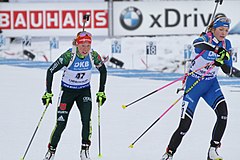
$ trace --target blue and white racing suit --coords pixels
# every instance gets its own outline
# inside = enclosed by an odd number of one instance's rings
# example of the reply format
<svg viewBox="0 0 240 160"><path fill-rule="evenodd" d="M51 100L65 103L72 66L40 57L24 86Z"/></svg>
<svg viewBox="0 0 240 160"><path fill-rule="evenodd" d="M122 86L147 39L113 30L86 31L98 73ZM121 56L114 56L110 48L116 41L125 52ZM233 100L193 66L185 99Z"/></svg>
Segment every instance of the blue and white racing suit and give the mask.
<svg viewBox="0 0 240 160"><path fill-rule="evenodd" d="M204 50L198 49L200 48L195 48L195 52L193 55L195 60L192 63L189 73L195 71L197 71L188 77L186 81L186 86L185 93L191 86L192 89L184 95L183 99L182 108L182 113L180 122L178 127L172 136L167 149L169 151L173 154L175 153L182 140L183 136L187 133L191 125L193 116L200 97L202 97L206 102L214 111L217 117L217 120L214 127L212 134L212 138L210 142L211 146L215 147L219 146L226 127L228 114L226 102L218 82L217 78L217 74L219 67L214 67L209 73L205 74L209 67L207 67L198 71L195 69L198 69L210 62L214 61L218 56L217 54L211 51ZM208 33L196 39L195 39L193 43L206 42L225 48L228 52L231 48L231 44L229 40L225 39L224 41L220 42L215 38L212 33ZM224 62L228 64L228 65L232 65L232 59L229 60ZM194 83L198 81L204 75L203 79L198 82L194 87L192 87Z"/></svg>
<svg viewBox="0 0 240 160"><path fill-rule="evenodd" d="M224 97L220 87L217 79L217 75L219 68L220 67L214 67L194 88L187 94L183 97L182 111L186 112L181 114L184 118L185 114L191 118L193 117L195 109L200 98L201 96L211 108L215 110L217 104L224 100ZM218 56L217 54L212 51L204 50L198 49L200 48L195 48L195 51L192 56L193 59L200 54L202 55L195 60L194 60L190 68L190 72L191 72L205 65L210 62L214 61ZM193 43L201 42L205 41L214 45L216 45L225 48L229 52L232 47L231 46L230 40L226 39L225 40L220 42L210 33L196 39ZM204 75L208 68L209 67L206 67L196 72L187 78L186 85L186 90L190 87L191 87L193 83L197 81L200 77ZM224 63L230 66L232 66L232 58L229 59L231 60L225 60Z"/></svg>

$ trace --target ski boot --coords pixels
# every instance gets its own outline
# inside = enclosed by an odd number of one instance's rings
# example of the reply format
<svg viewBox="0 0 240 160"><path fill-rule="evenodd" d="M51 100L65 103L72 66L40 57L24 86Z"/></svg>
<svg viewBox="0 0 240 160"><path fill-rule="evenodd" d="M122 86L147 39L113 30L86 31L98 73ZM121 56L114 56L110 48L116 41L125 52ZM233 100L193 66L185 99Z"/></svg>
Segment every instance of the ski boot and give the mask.
<svg viewBox="0 0 240 160"><path fill-rule="evenodd" d="M207 160L222 160L224 159L220 156L219 155L217 151L217 148L219 147L210 147L208 151L208 156Z"/></svg>
<svg viewBox="0 0 240 160"><path fill-rule="evenodd" d="M48 148L48 150L43 160L54 160L55 152L56 152L56 148L52 147L49 143Z"/></svg>
<svg viewBox="0 0 240 160"><path fill-rule="evenodd" d="M166 153L163 155L161 160L172 160L173 158L173 151L167 148Z"/></svg>
<svg viewBox="0 0 240 160"><path fill-rule="evenodd" d="M221 144L220 142L214 141L212 139L210 147L208 151L208 155L207 160L223 160L223 158L218 154L217 149L220 148Z"/></svg>
<svg viewBox="0 0 240 160"><path fill-rule="evenodd" d="M91 145L87 144L82 144L81 151L80 152L80 156L81 160L92 160L90 159L89 150L89 146Z"/></svg>
<svg viewBox="0 0 240 160"><path fill-rule="evenodd" d="M167 153L165 153L162 158L161 160L172 160L173 158L173 156L171 154Z"/></svg>

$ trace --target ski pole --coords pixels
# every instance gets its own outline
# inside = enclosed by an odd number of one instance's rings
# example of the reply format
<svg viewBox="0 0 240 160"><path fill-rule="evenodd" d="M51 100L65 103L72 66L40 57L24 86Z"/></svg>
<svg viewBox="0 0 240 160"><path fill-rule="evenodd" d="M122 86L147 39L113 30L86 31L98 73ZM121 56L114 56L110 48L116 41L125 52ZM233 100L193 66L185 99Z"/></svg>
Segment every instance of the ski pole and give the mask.
<svg viewBox="0 0 240 160"><path fill-rule="evenodd" d="M211 19L212 20L208 23L210 24L214 19L218 5L218 4L222 5L223 1L224 0L215 0L216 5L215 6ZM208 27L206 27L205 32L206 33Z"/></svg>
<svg viewBox="0 0 240 160"><path fill-rule="evenodd" d="M216 6L215 4L214 12L213 12L211 20L213 21L213 20L215 16L218 5L218 4L222 5L223 1L224 0L215 0Z"/></svg>
<svg viewBox="0 0 240 160"><path fill-rule="evenodd" d="M182 95L168 108L167 109L167 110L162 113L160 117L155 120L143 133L131 144L130 144L129 148L133 148L135 143L144 135L160 120L165 114L166 116L166 112L167 113L182 99L180 98L184 98L182 97L187 94L202 80L214 67L213 65L212 67L211 67L206 71L204 75L203 75L199 78L185 91L183 95ZM209 63L212 64L214 63Z"/></svg>
<svg viewBox="0 0 240 160"><path fill-rule="evenodd" d="M46 105L46 106L39 121L37 126L32 136L27 148L23 156L23 157L20 158L20 160L24 160L29 149L32 142L39 127L42 120L49 105L50 104Z"/></svg>
<svg viewBox="0 0 240 160"><path fill-rule="evenodd" d="M85 25L87 21L89 21L90 14L89 16L89 14L85 14L84 16L83 14L83 28L82 28L84 33L85 30Z"/></svg>
<svg viewBox="0 0 240 160"><path fill-rule="evenodd" d="M175 105L183 96L183 95L177 99L166 111L165 110L163 114L161 114L161 116L154 121L140 136L129 146L129 148L133 148L135 143L149 130L164 116L174 105L175 107Z"/></svg>
<svg viewBox="0 0 240 160"><path fill-rule="evenodd" d="M101 148L101 134L100 130L101 132L100 128L101 130L100 125L100 117L101 119L100 114L100 102L98 102L98 138L99 142L98 140L99 144L99 147L98 145L99 149L98 157L102 157Z"/></svg>
<svg viewBox="0 0 240 160"><path fill-rule="evenodd" d="M183 79L188 76L189 76L198 71L208 66L209 65L211 64L207 64L203 66L189 73L188 73L181 77L161 87L142 97L126 105L122 105L123 110L124 109L143 99L163 89Z"/></svg>

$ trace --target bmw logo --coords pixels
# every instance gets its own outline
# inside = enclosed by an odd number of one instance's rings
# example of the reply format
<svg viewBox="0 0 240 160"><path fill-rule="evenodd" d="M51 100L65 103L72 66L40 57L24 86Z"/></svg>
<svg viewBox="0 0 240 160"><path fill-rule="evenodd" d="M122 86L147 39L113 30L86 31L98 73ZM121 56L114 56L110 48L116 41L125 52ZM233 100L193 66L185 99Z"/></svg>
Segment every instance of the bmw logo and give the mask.
<svg viewBox="0 0 240 160"><path fill-rule="evenodd" d="M125 9L121 12L120 18L120 22L123 27L124 28L128 30L134 30L136 29L141 25L143 18L141 11L137 8L133 7L129 7Z"/></svg>

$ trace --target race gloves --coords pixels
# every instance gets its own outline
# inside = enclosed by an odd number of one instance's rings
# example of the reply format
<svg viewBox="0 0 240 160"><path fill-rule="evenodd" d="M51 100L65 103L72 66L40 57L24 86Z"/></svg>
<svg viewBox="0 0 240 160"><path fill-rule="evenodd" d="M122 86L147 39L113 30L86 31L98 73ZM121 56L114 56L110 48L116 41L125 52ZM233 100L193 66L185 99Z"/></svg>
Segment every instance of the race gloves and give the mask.
<svg viewBox="0 0 240 160"><path fill-rule="evenodd" d="M224 63L224 61L222 59L218 58L214 60L214 65L218 67L222 66Z"/></svg>
<svg viewBox="0 0 240 160"><path fill-rule="evenodd" d="M44 105L48 106L51 102L52 104L52 100L53 94L51 93L45 92L43 96L42 97L42 101L43 105Z"/></svg>
<svg viewBox="0 0 240 160"><path fill-rule="evenodd" d="M224 64L224 60L229 60L230 58L230 53L229 55L228 51L227 51L222 47L218 47L218 46L214 48L216 49L213 51L219 55L221 56L219 57L218 58L214 60L214 65L219 66L223 65Z"/></svg>
<svg viewBox="0 0 240 160"><path fill-rule="evenodd" d="M96 101L100 104L98 105L102 106L106 100L106 97L105 92L100 92L96 93L97 98L96 99Z"/></svg>

